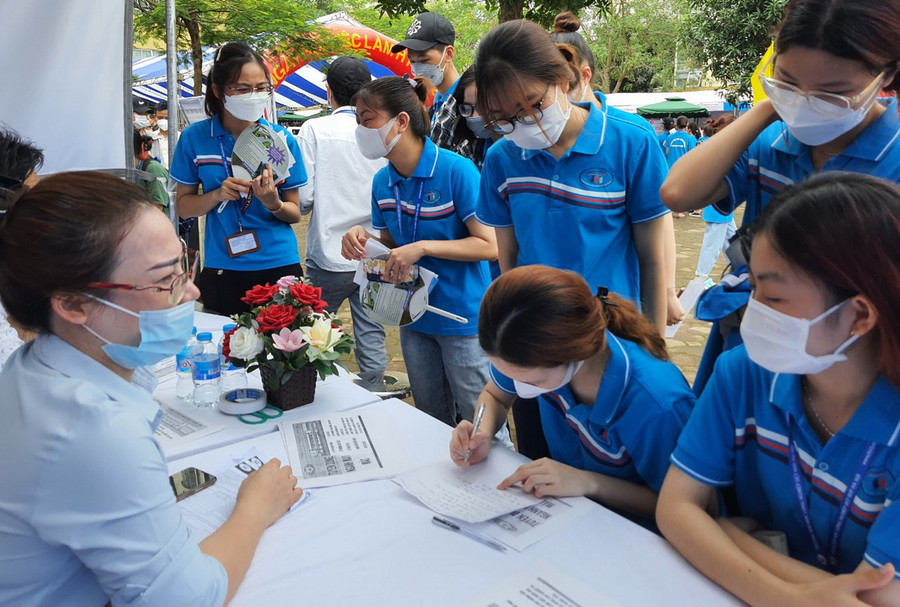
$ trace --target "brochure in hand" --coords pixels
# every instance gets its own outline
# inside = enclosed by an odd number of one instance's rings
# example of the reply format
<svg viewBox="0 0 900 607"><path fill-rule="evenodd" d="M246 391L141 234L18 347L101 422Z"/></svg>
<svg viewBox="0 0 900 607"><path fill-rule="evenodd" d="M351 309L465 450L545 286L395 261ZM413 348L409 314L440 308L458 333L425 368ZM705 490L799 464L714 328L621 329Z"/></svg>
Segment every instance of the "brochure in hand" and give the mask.
<svg viewBox="0 0 900 607"><path fill-rule="evenodd" d="M290 174L290 169L296 161L291 153L283 134L277 132L269 126L261 123L254 123L245 129L236 140L232 156L232 165L234 177L247 180L251 180L262 174L267 164L270 165L275 183L282 183Z"/></svg>

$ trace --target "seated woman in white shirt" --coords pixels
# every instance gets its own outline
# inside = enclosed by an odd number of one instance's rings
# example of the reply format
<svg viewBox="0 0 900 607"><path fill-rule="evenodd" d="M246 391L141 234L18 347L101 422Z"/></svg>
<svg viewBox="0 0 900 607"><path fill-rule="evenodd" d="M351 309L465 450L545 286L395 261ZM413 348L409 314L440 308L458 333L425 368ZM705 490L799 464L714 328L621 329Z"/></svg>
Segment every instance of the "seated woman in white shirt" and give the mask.
<svg viewBox="0 0 900 607"><path fill-rule="evenodd" d="M0 213L4 213L11 199L24 188L30 187L38 182L37 170L42 166L44 158L43 151L35 146L29 141L23 139L13 130L0 127ZM9 324L5 310L0 305L0 369L8 358L23 342L15 328Z"/></svg>
<svg viewBox="0 0 900 607"><path fill-rule="evenodd" d="M273 459L243 482L231 518L197 546L175 505L165 458L153 434L163 414L149 393L156 378L144 368L180 351L192 333L194 301L198 296L184 246L171 225L139 187L103 173L83 172L50 176L14 201L0 229L0 299L13 318L40 335L14 353L0 375L3 421L0 425L0 458L15 465L6 467L0 489L0 604L7 606L117 605L164 606L219 606L231 599L245 574L262 533L302 495L290 468Z"/></svg>

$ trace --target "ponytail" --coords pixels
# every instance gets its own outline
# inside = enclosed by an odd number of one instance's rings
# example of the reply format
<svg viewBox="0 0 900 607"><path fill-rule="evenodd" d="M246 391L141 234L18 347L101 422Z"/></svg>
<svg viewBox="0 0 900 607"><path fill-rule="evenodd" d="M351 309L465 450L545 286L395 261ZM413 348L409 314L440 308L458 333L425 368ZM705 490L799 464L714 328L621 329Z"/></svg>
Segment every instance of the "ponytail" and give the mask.
<svg viewBox="0 0 900 607"><path fill-rule="evenodd" d="M540 265L518 267L503 274L490 285L482 301L479 322L479 343L486 353L518 366L529 367L551 367L591 357L606 346L606 329L645 348L658 359L668 360L664 342L647 319L640 315L635 305L618 296L604 293L595 298L582 277L576 273Z"/></svg>
<svg viewBox="0 0 900 607"><path fill-rule="evenodd" d="M641 314L633 303L615 294L611 293L602 297L598 296L597 298L606 319L606 328L615 335L640 345L658 359L665 361L669 360L664 339L646 317Z"/></svg>

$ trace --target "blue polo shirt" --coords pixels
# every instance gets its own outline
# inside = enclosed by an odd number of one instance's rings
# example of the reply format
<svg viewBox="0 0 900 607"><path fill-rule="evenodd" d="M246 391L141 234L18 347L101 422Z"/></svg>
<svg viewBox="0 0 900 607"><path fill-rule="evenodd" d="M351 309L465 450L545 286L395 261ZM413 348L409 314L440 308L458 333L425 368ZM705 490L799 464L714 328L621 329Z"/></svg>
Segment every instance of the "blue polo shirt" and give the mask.
<svg viewBox="0 0 900 607"><path fill-rule="evenodd" d="M505 138L495 143L489 150L482 169L482 181L477 216L482 223L498 228L513 227L518 245L517 265L543 264L580 273L592 289L603 286L637 303L640 298L640 268L632 234L633 225L659 218L669 212L660 200L659 189L667 173L665 160L651 131L615 114L602 111L592 104L577 104L590 110L586 124L572 147L558 160L546 150L523 150Z"/></svg>
<svg viewBox="0 0 900 607"><path fill-rule="evenodd" d="M660 489L669 465L669 457L692 410L695 398L682 374L673 363L657 359L639 345L606 331L609 358L593 405L578 403L568 385L538 397L543 430L552 458L567 465L648 486L657 493ZM490 365L491 380L503 391L515 394L514 381Z"/></svg>
<svg viewBox="0 0 900 607"><path fill-rule="evenodd" d="M792 136L783 121L776 121L762 132L743 154L725 178L729 188L729 196L714 204L720 213L729 214L746 200L743 225L748 225L755 220L773 197L787 186L801 181L816 172L813 166L809 147ZM839 170L872 175L896 182L900 181L900 121L896 99L892 99L881 116L871 124L838 156L827 160L822 171Z"/></svg>
<svg viewBox="0 0 900 607"><path fill-rule="evenodd" d="M869 441L876 443L876 452L852 505L839 546L839 572L852 572L864 558L875 567L890 561L900 570L900 506L893 506L900 496L900 390L881 375L856 412L840 432L823 445L805 415L799 375L775 375L750 361L742 345L722 355L672 455L672 463L699 482L716 487L735 486L740 512L735 514L752 517L769 529L782 531L787 535L791 556L817 567L816 555L796 500L788 456L788 435L792 437L801 463L803 492L807 497L811 519L820 543L827 551L840 504Z"/></svg>
<svg viewBox="0 0 900 607"><path fill-rule="evenodd" d="M390 162L373 177L372 210L372 223L375 230L387 230L399 246L422 240L455 240L469 237L470 233L465 222L474 217L478 193L479 171L471 161L449 150L437 148L431 140L426 139L424 148L413 174L408 179L399 174ZM467 325L429 312L407 327L422 333L440 335L477 335L478 316L481 299L490 281L487 261L466 262L423 256L418 263L438 275L439 279L429 295L429 304L467 318ZM417 231L413 239L413 234L420 181L424 183ZM402 229L398 222L394 185L399 188L402 212Z"/></svg>
<svg viewBox="0 0 900 607"><path fill-rule="evenodd" d="M255 196L246 211L241 211L241 200L222 202L206 214L205 233L205 267L248 271L275 268L300 262L297 240L291 225L277 219ZM180 135L169 172L173 180L184 185L202 184L203 192L216 190L230 174L226 166L230 166L235 137L224 129L217 115L211 118L191 125ZM295 163L290 169L290 175L277 187L280 192L296 189L306 184L307 178L299 146L293 136L281 126L272 125L261 118L260 122L284 134ZM226 245L226 238L237 232L239 216L244 230L255 230L260 250L233 258L229 257Z"/></svg>
<svg viewBox="0 0 900 607"><path fill-rule="evenodd" d="M697 139L685 130L677 130L667 137L664 144L668 166L671 167L681 157L697 146Z"/></svg>

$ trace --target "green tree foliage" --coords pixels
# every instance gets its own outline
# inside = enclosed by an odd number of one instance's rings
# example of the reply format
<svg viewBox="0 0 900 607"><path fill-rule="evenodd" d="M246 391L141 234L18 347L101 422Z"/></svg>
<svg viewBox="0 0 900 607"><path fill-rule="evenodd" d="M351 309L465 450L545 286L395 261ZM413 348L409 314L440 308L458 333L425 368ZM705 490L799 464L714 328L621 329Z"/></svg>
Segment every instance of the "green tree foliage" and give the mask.
<svg viewBox="0 0 900 607"><path fill-rule="evenodd" d="M673 85L676 44L681 16L676 9L672 0L609 0L608 10L600 11L592 7L582 13L582 33L593 50L595 61L594 85L605 93L630 92L648 92L661 89L669 89Z"/></svg>
<svg viewBox="0 0 900 607"><path fill-rule="evenodd" d="M576 12L583 8L593 5L602 9L609 5L609 0L485 0L484 6L488 12L495 14L497 22L503 22L515 19L526 18L537 22L546 27L550 27L556 14L568 10ZM410 16L415 15L427 9L425 0L376 0L375 5L379 12L392 18L404 15Z"/></svg>
<svg viewBox="0 0 900 607"><path fill-rule="evenodd" d="M751 75L770 42L773 28L781 20L787 0L679 0L684 14L682 37L687 46L696 50L697 58L702 65L706 65L715 77L729 85L730 90L726 97L732 103L751 97Z"/></svg>
<svg viewBox="0 0 900 607"><path fill-rule="evenodd" d="M190 49L190 59L194 69L194 95L200 95L202 76L202 48L234 41L243 41L260 50L294 57L315 58L341 53L345 48L343 41L323 29L307 23L323 12L322 7L310 2L306 3L295 0L177 0L176 6L177 45L179 49ZM135 36L139 38L165 38L165 0L133 0Z"/></svg>
<svg viewBox="0 0 900 607"><path fill-rule="evenodd" d="M495 23L495 19L487 10L483 4L453 0L433 0L423 9L437 13L445 17L453 24L456 31L455 57L454 62L461 73L474 62L476 45ZM333 10L343 10L359 22L397 40L402 40L416 12L411 15L384 16L379 8L364 0L350 0L341 3L340 7Z"/></svg>

